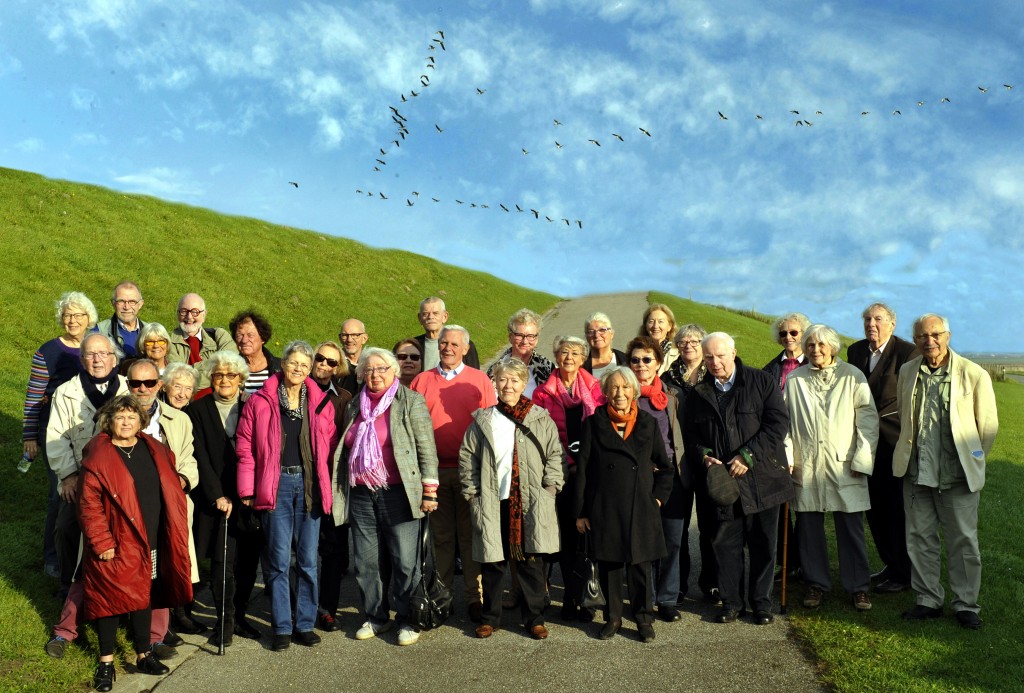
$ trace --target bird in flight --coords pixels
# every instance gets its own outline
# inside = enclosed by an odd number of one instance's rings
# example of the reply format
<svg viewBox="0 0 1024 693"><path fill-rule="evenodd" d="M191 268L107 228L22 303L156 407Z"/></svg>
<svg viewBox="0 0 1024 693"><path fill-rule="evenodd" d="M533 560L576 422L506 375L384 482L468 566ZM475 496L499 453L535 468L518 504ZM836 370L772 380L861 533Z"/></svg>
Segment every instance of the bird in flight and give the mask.
<svg viewBox="0 0 1024 693"><path fill-rule="evenodd" d="M455 200L459 205L464 204L464 201L462 201L457 199Z"/></svg>
<svg viewBox="0 0 1024 693"><path fill-rule="evenodd" d="M382 148L380 148L379 151L381 155L381 156L385 156L386 154L385 150Z"/></svg>
<svg viewBox="0 0 1024 693"><path fill-rule="evenodd" d="M869 111L862 111L860 115L863 116L869 115Z"/></svg>
<svg viewBox="0 0 1024 693"><path fill-rule="evenodd" d="M438 198L431 197L432 201L436 203L440 201Z"/></svg>
<svg viewBox="0 0 1024 693"><path fill-rule="evenodd" d="M758 120L763 120L763 116L759 114L755 114L755 119Z"/></svg>
<svg viewBox="0 0 1024 693"><path fill-rule="evenodd" d="M440 46L442 50L446 50L444 42L440 39L435 38L431 40L433 41L432 42L436 43Z"/></svg>
<svg viewBox="0 0 1024 693"><path fill-rule="evenodd" d="M443 132L443 129L437 124L435 124L435 127L439 134Z"/></svg>
<svg viewBox="0 0 1024 693"><path fill-rule="evenodd" d="M380 159L376 159L377 162L382 165L386 165L386 163L385 161ZM297 188L297 185L296 186Z"/></svg>
<svg viewBox="0 0 1024 693"><path fill-rule="evenodd" d="M599 147L602 145L595 139L589 139L588 142L590 142L594 144Z"/></svg>
<svg viewBox="0 0 1024 693"><path fill-rule="evenodd" d="M528 154L528 152L525 148L521 148L521 151L524 156Z"/></svg>
<svg viewBox="0 0 1024 693"><path fill-rule="evenodd" d="M499 203L499 207L504 211L507 213L510 211L504 204Z"/></svg>
<svg viewBox="0 0 1024 693"><path fill-rule="evenodd" d="M414 91L415 90L410 90L410 94L412 97L416 97L420 94L419 93Z"/></svg>
<svg viewBox="0 0 1024 693"><path fill-rule="evenodd" d="M804 121L799 119L795 121L794 125L797 126L802 126L804 125Z"/></svg>
<svg viewBox="0 0 1024 693"><path fill-rule="evenodd" d="M1012 90L1013 89L1013 85L1007 84L1003 84L1003 87L1008 90Z"/></svg>
<svg viewBox="0 0 1024 693"><path fill-rule="evenodd" d="M918 101L916 102L917 106L921 107L926 103L923 101Z"/></svg>
<svg viewBox="0 0 1024 693"><path fill-rule="evenodd" d="M478 95L482 95L487 91L486 89L482 89L478 87L477 86L476 91Z"/></svg>
<svg viewBox="0 0 1024 693"><path fill-rule="evenodd" d="M555 119L553 121L555 126L561 126L562 124L559 120Z"/></svg>
<svg viewBox="0 0 1024 693"><path fill-rule="evenodd" d="M940 100L940 104L943 103L951 103L951 101L948 97L944 97Z"/></svg>
<svg viewBox="0 0 1024 693"><path fill-rule="evenodd" d="M581 220L575 220L577 225L578 225L579 229L583 229L582 228L583 225Z"/></svg>
<svg viewBox="0 0 1024 693"><path fill-rule="evenodd" d="M988 92L988 88L987 87L977 86L978 90L982 93L986 93Z"/></svg>
<svg viewBox="0 0 1024 693"><path fill-rule="evenodd" d="M790 110L789 112L792 114L799 115L799 111L797 110Z"/></svg>
<svg viewBox="0 0 1024 693"><path fill-rule="evenodd" d="M900 110L897 109L892 112L892 115L897 116L898 116L902 115Z"/></svg>
<svg viewBox="0 0 1024 693"><path fill-rule="evenodd" d="M619 134L615 133L610 133L619 140L624 142L624 138Z"/></svg>
<svg viewBox="0 0 1024 693"><path fill-rule="evenodd" d="M521 213L525 211L520 205L516 204L515 205L517 212Z"/></svg>
<svg viewBox="0 0 1024 693"><path fill-rule="evenodd" d="M383 192L379 192L378 195L379 193L380 198L385 200L388 199L387 196L384 195Z"/></svg>
<svg viewBox="0 0 1024 693"><path fill-rule="evenodd" d="M820 110L816 110L815 113L816 117L817 116L823 115L822 111Z"/></svg>
<svg viewBox="0 0 1024 693"><path fill-rule="evenodd" d="M437 30L435 33L439 35L442 40L445 38L443 30Z"/></svg>
<svg viewBox="0 0 1024 693"><path fill-rule="evenodd" d="M414 206L414 203L410 200L407 197L406 203L407 201L407 206L410 207Z"/></svg>
<svg viewBox="0 0 1024 693"><path fill-rule="evenodd" d="M363 194L363 191L361 189L357 189L354 191L358 194Z"/></svg>
<svg viewBox="0 0 1024 693"><path fill-rule="evenodd" d="M550 217L546 215L545 214L545 218L549 223L553 223L554 220Z"/></svg>
<svg viewBox="0 0 1024 693"><path fill-rule="evenodd" d="M718 111L718 115L721 121L722 120L728 120L728 118L720 111Z"/></svg>
<svg viewBox="0 0 1024 693"><path fill-rule="evenodd" d="M378 166L374 166L373 169L376 172L380 172L381 170Z"/></svg>
<svg viewBox="0 0 1024 693"><path fill-rule="evenodd" d="M564 146L557 141L553 142L555 143L556 149L562 149L563 147Z"/></svg>
<svg viewBox="0 0 1024 693"><path fill-rule="evenodd" d="M651 133L647 130L642 127L637 128L645 135L649 137L651 137Z"/></svg>
<svg viewBox="0 0 1024 693"><path fill-rule="evenodd" d="M567 225L565 226L570 226L570 221L566 218L562 218L562 221Z"/></svg>
<svg viewBox="0 0 1024 693"><path fill-rule="evenodd" d="M539 220L539 212L536 210L531 208L530 210L534 215L536 217L534 218Z"/></svg>
<svg viewBox="0 0 1024 693"><path fill-rule="evenodd" d="M299 182L289 181L289 184L297 188L299 187Z"/></svg>

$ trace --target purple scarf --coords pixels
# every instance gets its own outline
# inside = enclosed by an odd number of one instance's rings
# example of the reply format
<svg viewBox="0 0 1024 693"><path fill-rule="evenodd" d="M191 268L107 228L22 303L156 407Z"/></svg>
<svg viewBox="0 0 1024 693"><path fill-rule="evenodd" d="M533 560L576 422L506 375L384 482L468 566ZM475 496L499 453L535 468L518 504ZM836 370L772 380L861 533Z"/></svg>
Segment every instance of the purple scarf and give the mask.
<svg viewBox="0 0 1024 693"><path fill-rule="evenodd" d="M383 461L383 452L375 430L375 421L389 409L401 384L396 378L371 410L371 401L368 389L364 387L359 395L360 418L352 445L349 460L350 479L359 481L371 490L386 488L387 474Z"/></svg>

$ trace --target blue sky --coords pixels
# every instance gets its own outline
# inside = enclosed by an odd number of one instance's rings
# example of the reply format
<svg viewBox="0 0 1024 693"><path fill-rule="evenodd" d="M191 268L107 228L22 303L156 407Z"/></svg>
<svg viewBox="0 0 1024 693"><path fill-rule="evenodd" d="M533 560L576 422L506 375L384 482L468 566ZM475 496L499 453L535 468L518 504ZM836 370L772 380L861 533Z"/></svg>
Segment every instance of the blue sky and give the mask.
<svg viewBox="0 0 1024 693"><path fill-rule="evenodd" d="M1022 351L1024 290L1016 280L1024 253L1024 64L1024 5L1018 1L838 2L591 0L347 3L161 0L4 1L0 8L0 165L140 193L416 252L565 296L653 288L702 301L776 314L798 309L849 334L860 334L860 310L873 299L889 302L900 314L898 333L907 337L913 317L925 311L945 312L952 321L952 345L962 350ZM388 106L397 107L409 131L402 141ZM443 29L445 49L433 41Z"/></svg>

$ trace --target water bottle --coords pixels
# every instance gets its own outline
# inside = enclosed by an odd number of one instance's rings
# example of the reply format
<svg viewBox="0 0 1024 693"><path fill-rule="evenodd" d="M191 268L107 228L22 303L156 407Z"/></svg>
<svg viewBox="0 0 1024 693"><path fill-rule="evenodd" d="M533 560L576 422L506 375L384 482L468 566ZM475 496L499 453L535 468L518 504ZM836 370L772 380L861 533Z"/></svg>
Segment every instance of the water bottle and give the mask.
<svg viewBox="0 0 1024 693"><path fill-rule="evenodd" d="M33 460L29 458L27 454L23 454L21 459L17 466L18 471L24 473L28 472L32 464Z"/></svg>

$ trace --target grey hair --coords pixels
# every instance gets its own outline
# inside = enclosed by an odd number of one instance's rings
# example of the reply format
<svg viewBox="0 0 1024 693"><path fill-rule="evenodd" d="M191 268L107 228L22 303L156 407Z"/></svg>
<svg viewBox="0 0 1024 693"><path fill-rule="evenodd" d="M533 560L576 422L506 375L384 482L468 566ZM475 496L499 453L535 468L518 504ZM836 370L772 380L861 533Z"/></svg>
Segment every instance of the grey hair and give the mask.
<svg viewBox="0 0 1024 693"><path fill-rule="evenodd" d="M225 366L229 368L229 372L235 372L239 373L242 386L247 381L251 373L249 366L243 357L235 351L227 350L222 350L216 352L205 359L202 363L202 367L206 375L210 378L216 367Z"/></svg>
<svg viewBox="0 0 1024 693"><path fill-rule="evenodd" d="M134 369L143 365L148 365L152 367L158 375L158 379L161 379L159 368L154 361L148 358L136 358L129 363L125 376L129 378Z"/></svg>
<svg viewBox="0 0 1024 693"><path fill-rule="evenodd" d="M118 362L124 357L124 353L112 339L106 335L98 332L92 332L85 336L80 343L80 353L84 356L86 349L86 345L89 340L97 338L101 338L106 341Z"/></svg>
<svg viewBox="0 0 1024 693"><path fill-rule="evenodd" d="M357 380L361 383L365 381L366 372L368 359L374 356L383 360L391 367L397 377L400 371L400 366L397 359L393 353L385 349L374 347L368 347L363 350L361 354L356 368Z"/></svg>
<svg viewBox="0 0 1024 693"><path fill-rule="evenodd" d="M552 346L553 354L557 354L567 343L581 348L585 359L589 357L590 351L589 344L583 339L579 337L570 335L566 336L559 335L555 339Z"/></svg>
<svg viewBox="0 0 1024 693"><path fill-rule="evenodd" d="M705 329L701 325L690 323L679 328L673 338L673 342L678 348L680 339L690 335L695 335L702 341L707 334Z"/></svg>
<svg viewBox="0 0 1024 693"><path fill-rule="evenodd" d="M445 302L440 298L435 296L431 296L424 299L420 302L420 311L422 312L427 304L435 303L439 303L441 307L442 312L446 311Z"/></svg>
<svg viewBox="0 0 1024 693"><path fill-rule="evenodd" d="M718 331L707 334L702 340L701 343L702 352L712 341L719 340L724 341L728 348L735 350L735 341L732 336L725 332Z"/></svg>
<svg viewBox="0 0 1024 693"><path fill-rule="evenodd" d="M76 291L73 291L62 294L59 300L55 302L55 319L59 325L63 325L62 317L66 308L70 306L77 306L85 310L89 319L88 327L91 328L97 324L98 320L98 312L93 303L84 293Z"/></svg>
<svg viewBox="0 0 1024 693"><path fill-rule="evenodd" d="M587 316L584 323L584 332L589 329L592 322L596 322L613 329L612 323L608 315L604 312L596 311Z"/></svg>
<svg viewBox="0 0 1024 693"><path fill-rule="evenodd" d="M514 313L509 319L507 327L510 334L515 331L516 326L529 324L536 325L539 329L541 325L541 316L537 313L527 308L522 308Z"/></svg>
<svg viewBox="0 0 1024 693"><path fill-rule="evenodd" d="M144 349L144 344L147 339L154 336L167 341L169 346L170 338L169 331L160 323L156 322L147 323L141 328L135 345L137 353L143 353Z"/></svg>
<svg viewBox="0 0 1024 693"><path fill-rule="evenodd" d="M199 299L202 304L201 310L206 311L206 306L205 299L197 293L191 292L184 295L180 298L177 307L180 311L183 302L187 297L191 295L195 295Z"/></svg>
<svg viewBox="0 0 1024 693"><path fill-rule="evenodd" d="M811 324L810 319L805 314L797 312L792 312L780 317L772 323L772 337L774 341L779 342L778 332L785 323L792 322L799 323L801 332L805 332Z"/></svg>
<svg viewBox="0 0 1024 693"><path fill-rule="evenodd" d="M528 382L529 378L529 369L524 363L514 358L510 358L497 362L494 366L492 372L492 380L496 383L499 377L506 373L510 372L518 377L524 382Z"/></svg>
<svg viewBox="0 0 1024 693"><path fill-rule="evenodd" d="M462 333L465 341L463 345L468 346L470 342L470 335L467 329L459 325L445 325L441 330L438 337L439 342L446 332L451 332L453 331Z"/></svg>
<svg viewBox="0 0 1024 693"><path fill-rule="evenodd" d="M833 352L833 358L838 357L841 347L841 340L836 330L824 324L813 324L804 331L803 338L801 344L803 351L806 352L808 343L811 339L815 338L829 345Z"/></svg>
<svg viewBox="0 0 1024 693"><path fill-rule="evenodd" d="M286 345L282 354L281 362L288 360L294 353L298 353L307 357L312 365L314 354L312 346L307 342L303 340L293 340Z"/></svg>
<svg viewBox="0 0 1024 693"><path fill-rule="evenodd" d="M884 303L880 302L875 302L866 307L862 313L862 319L867 319L872 310L876 309L880 309L885 312L891 323L896 324L896 313L891 307Z"/></svg>
<svg viewBox="0 0 1024 693"><path fill-rule="evenodd" d="M614 366L605 371L601 378L601 390L606 399L610 400L609 391L610 387L609 383L614 376L619 375L632 387L634 395L633 400L635 401L640 397L641 387L636 376L630 368L626 366Z"/></svg>
<svg viewBox="0 0 1024 693"><path fill-rule="evenodd" d="M942 322L943 332L949 332L950 330L948 319L944 316L934 313L925 313L918 317L913 324L913 330L915 337L918 326L926 320L931 319L936 319Z"/></svg>
<svg viewBox="0 0 1024 693"><path fill-rule="evenodd" d="M116 298L117 290L124 287L130 287L134 289L139 295L141 301L142 297L142 293L140 287L134 282L129 280L125 280L116 285L112 291L111 300L112 304Z"/></svg>
<svg viewBox="0 0 1024 693"><path fill-rule="evenodd" d="M171 387L175 380L182 376L191 379L193 388L195 388L198 383L199 378L198 373L194 367L182 362L170 363L166 366L162 375L165 390ZM208 363L217 353L206 359L203 363Z"/></svg>

